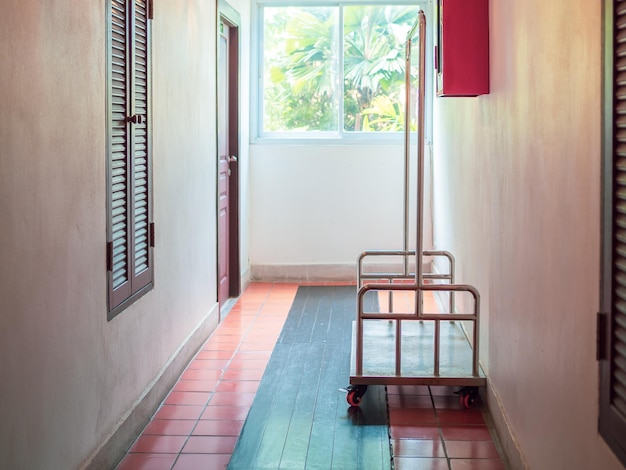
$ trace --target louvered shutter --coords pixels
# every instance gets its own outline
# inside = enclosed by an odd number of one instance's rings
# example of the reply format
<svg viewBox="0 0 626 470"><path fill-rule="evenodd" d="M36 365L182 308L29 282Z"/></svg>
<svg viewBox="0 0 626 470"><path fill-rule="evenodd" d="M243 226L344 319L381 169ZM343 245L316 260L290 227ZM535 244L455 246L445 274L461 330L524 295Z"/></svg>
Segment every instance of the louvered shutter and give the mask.
<svg viewBox="0 0 626 470"><path fill-rule="evenodd" d="M108 181L109 194L108 199L109 214L108 229L109 311L113 311L152 283L151 216L150 121L150 26L147 0L110 0L109 79L108 110L109 114Z"/></svg>
<svg viewBox="0 0 626 470"><path fill-rule="evenodd" d="M619 458L626 464L626 0L618 0L607 5L607 61L605 83L606 91L605 116L607 135L605 153L604 253L603 260L603 308L606 313L606 324L602 330L608 340L600 355L606 351L606 356L601 363L601 377L600 432Z"/></svg>
<svg viewBox="0 0 626 470"><path fill-rule="evenodd" d="M131 125L134 131L133 152L133 214L132 218L134 238L132 264L133 268L132 273L136 285L134 291L142 287L151 280L150 260L149 203L150 188L149 179L149 140L148 136L149 108L148 92L149 76L149 26L146 0L135 0L134 19L134 44L133 81L134 115L143 117L141 122Z"/></svg>

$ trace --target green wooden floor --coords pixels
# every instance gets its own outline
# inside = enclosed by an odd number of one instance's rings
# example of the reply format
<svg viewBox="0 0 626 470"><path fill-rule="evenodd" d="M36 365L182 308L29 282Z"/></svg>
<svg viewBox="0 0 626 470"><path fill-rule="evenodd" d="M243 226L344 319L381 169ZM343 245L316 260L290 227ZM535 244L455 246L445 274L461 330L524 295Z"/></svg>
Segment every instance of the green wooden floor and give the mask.
<svg viewBox="0 0 626 470"><path fill-rule="evenodd" d="M356 313L356 288L347 286L335 287L304 286L300 287L266 370L230 461L228 469L382 469L391 467L388 419L385 389L381 386L370 386L359 409L351 409L339 389L348 385L350 371L351 325Z"/></svg>

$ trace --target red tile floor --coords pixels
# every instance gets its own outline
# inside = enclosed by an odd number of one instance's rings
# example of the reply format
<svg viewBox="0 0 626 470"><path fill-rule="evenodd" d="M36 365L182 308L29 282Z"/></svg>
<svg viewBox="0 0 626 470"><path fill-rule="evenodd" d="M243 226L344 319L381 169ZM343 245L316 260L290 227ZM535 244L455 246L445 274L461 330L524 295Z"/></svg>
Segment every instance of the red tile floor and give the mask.
<svg viewBox="0 0 626 470"><path fill-rule="evenodd" d="M198 353L119 465L117 470L169 470L226 468L274 346L296 293L299 284L285 283L254 283L249 285ZM428 386L388 386L390 430L395 470L422 470L505 469L492 434L485 421L481 407L469 410L462 409L452 388Z"/></svg>

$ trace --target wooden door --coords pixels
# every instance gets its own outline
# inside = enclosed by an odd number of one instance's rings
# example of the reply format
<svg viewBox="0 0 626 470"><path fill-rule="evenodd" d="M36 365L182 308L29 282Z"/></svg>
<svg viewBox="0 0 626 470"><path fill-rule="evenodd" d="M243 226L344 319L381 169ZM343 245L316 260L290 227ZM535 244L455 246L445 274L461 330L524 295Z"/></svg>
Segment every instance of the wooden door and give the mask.
<svg viewBox="0 0 626 470"><path fill-rule="evenodd" d="M238 209L239 189L238 153L239 149L238 88L238 26L232 19L232 9L220 8L217 81L218 88L217 105L218 136L217 140L218 152L217 172L218 202L218 300L221 306L230 298L240 294L239 266L239 213ZM225 6L220 1L220 7Z"/></svg>

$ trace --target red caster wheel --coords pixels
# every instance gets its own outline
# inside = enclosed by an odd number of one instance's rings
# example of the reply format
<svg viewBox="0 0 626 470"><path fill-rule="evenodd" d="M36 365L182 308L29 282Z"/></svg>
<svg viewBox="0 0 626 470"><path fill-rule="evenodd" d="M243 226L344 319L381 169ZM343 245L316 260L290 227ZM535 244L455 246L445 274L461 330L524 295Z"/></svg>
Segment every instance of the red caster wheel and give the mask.
<svg viewBox="0 0 626 470"><path fill-rule="evenodd" d="M468 409L472 408L476 404L479 393L477 387L464 387L458 392L457 392L460 396L460 404L462 408Z"/></svg>
<svg viewBox="0 0 626 470"><path fill-rule="evenodd" d="M349 405L353 407L357 407L361 403L363 395L364 395L367 389L367 385L357 385L355 386L349 386L347 389L347 394L346 398Z"/></svg>

